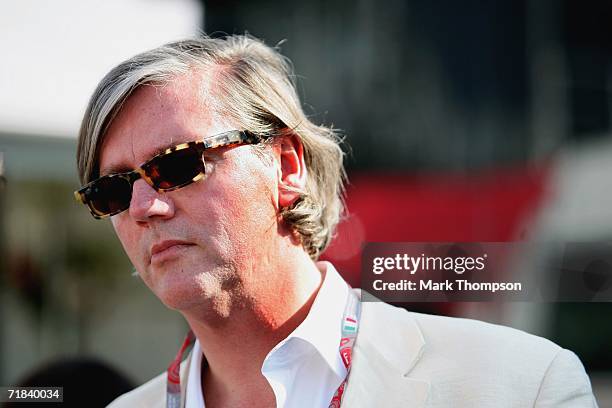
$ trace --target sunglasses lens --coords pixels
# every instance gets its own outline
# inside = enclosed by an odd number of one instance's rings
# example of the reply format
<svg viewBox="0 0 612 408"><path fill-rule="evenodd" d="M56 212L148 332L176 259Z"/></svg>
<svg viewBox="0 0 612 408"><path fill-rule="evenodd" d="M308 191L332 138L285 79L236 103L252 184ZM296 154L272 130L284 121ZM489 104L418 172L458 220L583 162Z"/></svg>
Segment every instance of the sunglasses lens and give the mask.
<svg viewBox="0 0 612 408"><path fill-rule="evenodd" d="M149 162L143 168L148 176L156 187L162 189L171 189L188 184L198 175L204 173L204 164L201 155L196 148L191 147L178 150L158 157Z"/></svg>
<svg viewBox="0 0 612 408"><path fill-rule="evenodd" d="M131 200L132 187L130 183L127 179L120 177L108 177L99 179L96 183L92 185L87 197L88 203L94 212L101 216L120 212L128 208Z"/></svg>
<svg viewBox="0 0 612 408"><path fill-rule="evenodd" d="M172 190L185 186L198 179L205 171L204 161L200 150L197 146L189 145L187 147L157 156L145 164L141 168L156 189L166 191ZM78 192L97 218L116 214L129 208L132 197L132 184L139 176L136 171L128 173L102 177L91 184L84 193Z"/></svg>

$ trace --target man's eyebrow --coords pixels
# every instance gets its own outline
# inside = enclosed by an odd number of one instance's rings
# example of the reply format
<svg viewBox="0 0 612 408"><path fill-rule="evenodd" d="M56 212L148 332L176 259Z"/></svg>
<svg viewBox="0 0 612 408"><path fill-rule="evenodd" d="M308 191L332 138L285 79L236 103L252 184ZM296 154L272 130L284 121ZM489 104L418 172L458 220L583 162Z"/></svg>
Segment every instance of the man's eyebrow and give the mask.
<svg viewBox="0 0 612 408"><path fill-rule="evenodd" d="M99 176L99 177L103 177L107 175L128 172L133 170L134 169L124 165L116 165L106 168L100 169Z"/></svg>
<svg viewBox="0 0 612 408"><path fill-rule="evenodd" d="M146 156L148 158L143 162L139 163L138 167L154 157L165 152L169 149L174 147L178 145L187 143L189 142L181 142L171 141L165 145L160 146L153 150ZM100 177L111 174L122 173L131 171L136 168L125 165L120 164L118 165L114 165L100 170ZM197 139L198 141L204 139Z"/></svg>
<svg viewBox="0 0 612 408"><path fill-rule="evenodd" d="M169 149L181 144L188 143L186 142L179 142L171 141L171 142L167 144L157 148L149 155L147 160L149 160L154 157L158 155L163 153Z"/></svg>

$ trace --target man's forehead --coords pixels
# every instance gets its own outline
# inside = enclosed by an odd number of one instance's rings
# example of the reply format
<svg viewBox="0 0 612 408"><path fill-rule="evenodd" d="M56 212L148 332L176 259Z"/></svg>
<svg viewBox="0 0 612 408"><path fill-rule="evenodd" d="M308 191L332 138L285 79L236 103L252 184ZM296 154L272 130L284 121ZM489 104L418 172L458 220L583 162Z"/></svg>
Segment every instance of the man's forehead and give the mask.
<svg viewBox="0 0 612 408"><path fill-rule="evenodd" d="M127 115L147 114L155 116L170 118L175 115L188 113L190 117L196 117L204 119L210 116L209 107L216 105L210 100L212 96L208 90L202 88L203 82L199 76L190 74L178 76L166 83L152 83L141 85L135 89L120 108L118 116Z"/></svg>

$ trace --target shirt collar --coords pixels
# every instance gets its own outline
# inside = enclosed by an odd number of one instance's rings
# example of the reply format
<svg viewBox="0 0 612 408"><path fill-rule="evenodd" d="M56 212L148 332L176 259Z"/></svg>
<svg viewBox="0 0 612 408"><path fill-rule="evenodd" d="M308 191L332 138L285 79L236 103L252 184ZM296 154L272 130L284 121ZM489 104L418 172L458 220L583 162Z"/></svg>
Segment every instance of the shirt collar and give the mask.
<svg viewBox="0 0 612 408"><path fill-rule="evenodd" d="M201 386L201 371L203 356L200 345L198 340L196 338L191 354L191 361L187 378L186 394L185 399L185 408L199 408L204 407L204 403Z"/></svg>
<svg viewBox="0 0 612 408"><path fill-rule="evenodd" d="M349 287L330 262L323 261L316 264L324 277L321 287L306 318L279 346L295 338L300 339L312 345L323 358L327 364L339 377L344 378L346 370L339 354L339 346L342 334L341 329L343 313L348 296Z"/></svg>

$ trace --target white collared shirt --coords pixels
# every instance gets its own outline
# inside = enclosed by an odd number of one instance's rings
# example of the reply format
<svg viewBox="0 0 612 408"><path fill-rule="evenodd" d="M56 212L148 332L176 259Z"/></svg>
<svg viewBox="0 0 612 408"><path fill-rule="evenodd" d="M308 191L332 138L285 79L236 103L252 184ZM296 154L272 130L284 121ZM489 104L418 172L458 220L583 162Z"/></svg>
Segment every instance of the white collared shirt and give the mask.
<svg viewBox="0 0 612 408"><path fill-rule="evenodd" d="M318 262L317 266L325 276L320 289L306 318L289 336L274 347L265 358L261 370L274 392L278 408L327 408L336 390L345 378L347 372L339 353L339 345L341 337L341 321L348 295L349 288L330 262ZM203 354L197 339L191 352L192 358L187 379L185 408L205 408L201 385L201 370Z"/></svg>

